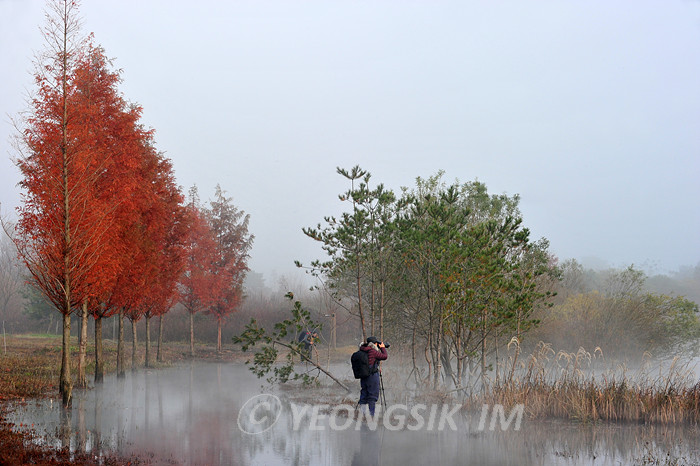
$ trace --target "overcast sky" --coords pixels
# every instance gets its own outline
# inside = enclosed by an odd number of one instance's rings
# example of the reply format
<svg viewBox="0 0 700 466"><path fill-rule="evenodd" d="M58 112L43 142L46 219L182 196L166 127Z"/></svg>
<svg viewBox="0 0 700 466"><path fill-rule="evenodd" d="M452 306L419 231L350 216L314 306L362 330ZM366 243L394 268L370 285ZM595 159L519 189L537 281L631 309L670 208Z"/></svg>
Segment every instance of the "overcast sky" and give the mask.
<svg viewBox="0 0 700 466"><path fill-rule="evenodd" d="M343 209L336 195L349 188L335 168L359 165L373 174L372 180L395 190L444 169L446 181L480 179L492 193L520 194L524 222L534 238L547 237L557 257L622 267L633 263L658 273L700 263L700 2L696 0L542 1L324 1L304 0L262 1L86 0L81 7L84 26L123 72L122 93L144 107L144 123L156 130L156 145L172 159L178 181L185 189L196 183L204 200L212 196L217 182L233 197L236 205L251 215L250 230L256 236L250 266L274 286L275 276L295 274L293 260L305 262L322 257L318 247L300 231ZM42 0L0 0L0 211L11 216L19 202L18 173L11 160L9 117L22 110L31 87L32 53L43 48L39 27L44 23Z"/></svg>

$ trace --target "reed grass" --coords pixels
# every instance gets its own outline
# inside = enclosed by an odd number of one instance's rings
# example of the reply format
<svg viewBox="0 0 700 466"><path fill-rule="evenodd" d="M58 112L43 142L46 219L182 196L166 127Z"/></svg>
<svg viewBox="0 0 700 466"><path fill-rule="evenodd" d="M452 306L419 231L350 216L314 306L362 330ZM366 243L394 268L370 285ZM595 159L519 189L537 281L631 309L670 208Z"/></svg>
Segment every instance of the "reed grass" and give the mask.
<svg viewBox="0 0 700 466"><path fill-rule="evenodd" d="M599 347L592 354L581 347L576 353L556 352L549 345L541 343L533 353L519 363L513 364L513 358L517 357L517 350L497 370L493 381L480 395L470 397L465 404L467 408L479 408L483 403L510 406L523 404L530 419L551 418L591 422L601 421L672 424L687 423L696 424L700 423L700 384L694 381L694 374L688 363L682 363L677 358L666 364L652 361L649 355L645 355L643 363L634 371L623 364L607 363Z"/></svg>

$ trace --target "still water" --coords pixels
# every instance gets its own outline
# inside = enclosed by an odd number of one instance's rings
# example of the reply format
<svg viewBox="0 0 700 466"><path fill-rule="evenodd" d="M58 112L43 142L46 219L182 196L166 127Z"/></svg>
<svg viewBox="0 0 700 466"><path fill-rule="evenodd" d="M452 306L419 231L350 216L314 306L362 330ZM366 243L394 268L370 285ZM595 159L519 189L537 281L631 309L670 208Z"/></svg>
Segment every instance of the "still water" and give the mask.
<svg viewBox="0 0 700 466"><path fill-rule="evenodd" d="M355 393L348 396L332 386L303 390L269 390L241 363L194 363L167 369L131 373L122 379L107 377L102 385L87 391L76 390L72 409L66 413L52 400L33 401L24 406L17 406L8 420L33 427L46 443L92 453L116 452L125 456L138 455L154 464L233 465L401 465L425 464L528 465L700 464L700 434L697 428L629 425L587 425L529 420L525 414L519 423L514 412L506 412L492 423L493 411L484 411L468 416L432 409L426 401L425 410L401 399L390 373L385 375L388 407L394 406L394 416L376 424L354 420ZM340 403L346 408L333 408Z"/></svg>

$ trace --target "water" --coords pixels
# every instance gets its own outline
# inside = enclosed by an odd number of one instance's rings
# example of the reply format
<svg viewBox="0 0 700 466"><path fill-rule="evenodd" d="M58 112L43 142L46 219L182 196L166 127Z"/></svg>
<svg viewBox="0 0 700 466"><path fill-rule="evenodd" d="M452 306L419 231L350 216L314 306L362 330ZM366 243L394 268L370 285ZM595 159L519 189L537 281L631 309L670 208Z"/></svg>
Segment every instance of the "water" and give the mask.
<svg viewBox="0 0 700 466"><path fill-rule="evenodd" d="M373 465L413 464L586 465L640 464L647 458L661 461L653 464L700 464L700 435L694 426L674 427L627 425L583 425L574 423L533 421L524 417L516 430L515 415L503 430L505 417L495 422L495 430L489 430L492 412L483 419L481 412L465 417L458 414L452 417L455 429L447 421L439 428L440 410L436 411L431 421L430 405L423 411L416 411L423 423L411 415L410 406L393 411L407 416L401 429L400 417L376 427L347 417L347 412L332 409L338 403L345 403L353 413L356 393L346 396L343 391L332 386L308 390L270 390L261 388L261 382L240 363L196 363L155 371L142 370L120 379L108 376L102 385L87 391L76 390L72 409L65 413L53 400L30 401L26 406L17 406L8 420L31 426L40 434L40 442L92 453L96 456L109 452L116 452L126 456L139 455L157 464L246 465ZM391 388L396 382L386 371L388 405L403 403ZM328 403L332 406L318 408L314 416L313 406Z"/></svg>

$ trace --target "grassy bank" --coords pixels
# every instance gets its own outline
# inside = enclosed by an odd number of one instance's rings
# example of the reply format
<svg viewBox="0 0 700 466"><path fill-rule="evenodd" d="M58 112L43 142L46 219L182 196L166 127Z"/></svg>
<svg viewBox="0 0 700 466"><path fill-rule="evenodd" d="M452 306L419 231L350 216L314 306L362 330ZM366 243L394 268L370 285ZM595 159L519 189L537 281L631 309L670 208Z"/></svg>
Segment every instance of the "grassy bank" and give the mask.
<svg viewBox="0 0 700 466"><path fill-rule="evenodd" d="M23 401L28 398L45 397L57 397L61 358L61 337L54 335L7 335L0 351L0 453L0 465L34 464L43 465L90 465L94 464L109 465L139 464L141 460L137 458L123 458L115 456L97 458L89 454L72 453L67 449L51 449L39 446L32 442L33 437L31 433L17 432L14 425L6 421L5 416L7 408L3 401ZM152 360L155 367L167 366L190 357L189 343L169 342L162 349L162 362L155 363L156 347L152 346ZM242 360L241 354L227 347L220 356L216 354L215 346L198 344L195 348L195 357L199 359L214 360ZM116 342L105 340L103 346L106 373L114 372L116 368ZM94 377L94 346L90 342L86 359L88 384L91 385ZM75 337L71 342L72 346L72 374L75 379L78 358L77 353L78 341ZM137 346L137 369L142 368L145 360L145 345L140 341ZM131 343L127 342L125 351L126 369L131 370Z"/></svg>

